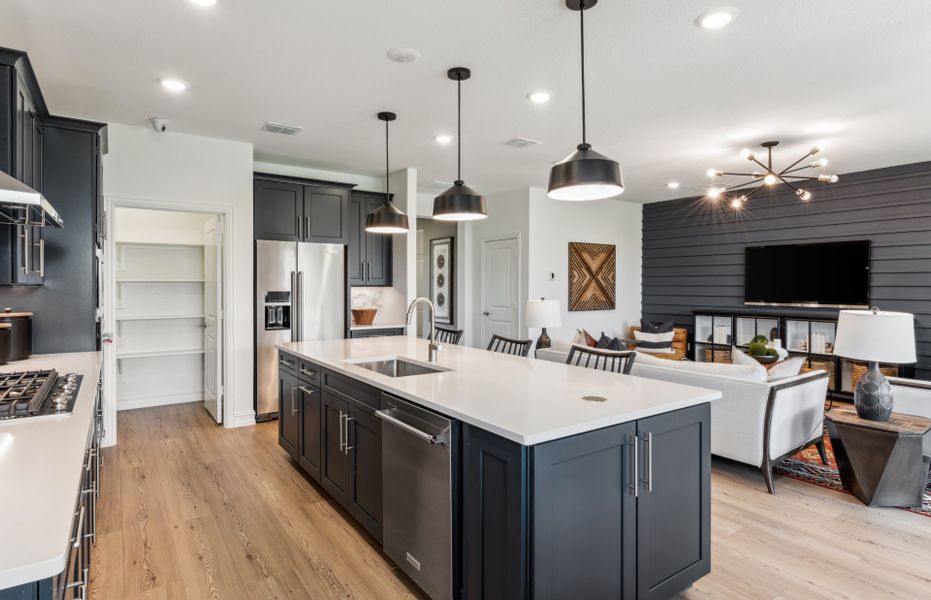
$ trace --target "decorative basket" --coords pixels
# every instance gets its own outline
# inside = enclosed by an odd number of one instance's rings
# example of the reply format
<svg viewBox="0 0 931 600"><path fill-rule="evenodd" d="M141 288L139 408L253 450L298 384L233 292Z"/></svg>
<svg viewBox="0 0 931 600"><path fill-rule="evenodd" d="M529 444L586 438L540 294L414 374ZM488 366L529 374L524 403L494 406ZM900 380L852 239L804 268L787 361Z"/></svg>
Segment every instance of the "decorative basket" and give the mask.
<svg viewBox="0 0 931 600"><path fill-rule="evenodd" d="M728 363L732 362L731 352L728 350L720 350L704 349L704 362L715 362Z"/></svg>
<svg viewBox="0 0 931 600"><path fill-rule="evenodd" d="M353 308L351 311L353 319L356 325L371 325L373 322L378 309L376 308Z"/></svg>

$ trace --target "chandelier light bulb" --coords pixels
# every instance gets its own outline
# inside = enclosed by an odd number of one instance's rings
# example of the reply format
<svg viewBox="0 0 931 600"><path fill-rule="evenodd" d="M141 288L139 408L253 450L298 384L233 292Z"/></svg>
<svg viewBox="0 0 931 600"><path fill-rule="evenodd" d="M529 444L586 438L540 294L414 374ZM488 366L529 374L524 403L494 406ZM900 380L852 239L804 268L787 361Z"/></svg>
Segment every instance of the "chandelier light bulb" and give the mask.
<svg viewBox="0 0 931 600"><path fill-rule="evenodd" d="M798 189L796 193L800 198L801 200L806 201L807 201L811 199L811 194L809 191L802 189Z"/></svg>
<svg viewBox="0 0 931 600"><path fill-rule="evenodd" d="M836 175L831 175L830 178L829 182L832 183L836 183L839 179L838 175L834 174Z"/></svg>
<svg viewBox="0 0 931 600"><path fill-rule="evenodd" d="M709 199L715 200L719 198L723 192L723 189L718 187L713 187L708 190L707 195Z"/></svg>
<svg viewBox="0 0 931 600"><path fill-rule="evenodd" d="M777 177L772 173L767 173L763 179L764 183L767 185L774 185L777 181Z"/></svg>
<svg viewBox="0 0 931 600"><path fill-rule="evenodd" d="M736 210L739 210L744 204L746 200L746 196L742 195L731 200L731 207Z"/></svg>
<svg viewBox="0 0 931 600"><path fill-rule="evenodd" d="M831 178L831 176L826 174L823 174L818 176L818 181L821 182L826 182L824 183L830 182Z"/></svg>
<svg viewBox="0 0 931 600"><path fill-rule="evenodd" d="M709 178L713 178L724 175L723 174L723 172L713 168L710 168L706 173Z"/></svg>
<svg viewBox="0 0 931 600"><path fill-rule="evenodd" d="M822 158L812 163L813 168L814 167L823 167L827 166L829 162L827 158Z"/></svg>
<svg viewBox="0 0 931 600"><path fill-rule="evenodd" d="M749 148L743 148L740 152L740 156L745 159L749 160L753 160L754 156L752 152Z"/></svg>

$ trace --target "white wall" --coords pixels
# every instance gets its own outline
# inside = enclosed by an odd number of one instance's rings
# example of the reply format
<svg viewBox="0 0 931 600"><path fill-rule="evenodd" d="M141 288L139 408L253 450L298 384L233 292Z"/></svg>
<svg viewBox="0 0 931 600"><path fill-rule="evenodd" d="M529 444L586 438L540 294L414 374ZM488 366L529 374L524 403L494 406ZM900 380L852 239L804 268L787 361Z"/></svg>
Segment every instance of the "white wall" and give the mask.
<svg viewBox="0 0 931 600"><path fill-rule="evenodd" d="M363 191L384 191L384 177L378 176L369 176L298 166L273 163L261 161L253 161L253 171L262 173L321 180L323 181L356 184L355 189Z"/></svg>
<svg viewBox="0 0 931 600"><path fill-rule="evenodd" d="M464 323L465 331L464 338L470 346L482 346L480 336L482 287L481 282L482 272L481 255L483 241L514 234L520 238L520 304L518 330L520 336L525 336L527 331L523 324L523 306L526 301L528 289L530 223L529 218L529 188L523 188L486 197L488 217L483 220L469 222L465 229L472 242L465 246L470 258L471 280L464 282L471 305L467 307L471 322Z"/></svg>
<svg viewBox="0 0 931 600"><path fill-rule="evenodd" d="M629 325L639 324L641 313L642 209L640 204L614 200L586 202L562 202L548 198L544 189L529 188L529 298L559 299L562 315L562 327L547 329L550 336L557 339L570 340L577 329L585 328L596 338L602 330L608 335L626 337ZM568 242L615 244L617 248L616 309L607 311L568 311ZM535 339L539 334L539 330L533 330L530 335ZM555 281L549 279L549 273L556 273Z"/></svg>
<svg viewBox="0 0 931 600"><path fill-rule="evenodd" d="M209 214L203 213L126 208L119 208L114 218L118 218L119 226L115 228L114 239L118 242L181 244L202 245L204 236L204 224L213 217Z"/></svg>
<svg viewBox="0 0 931 600"><path fill-rule="evenodd" d="M227 249L232 267L229 271L227 313L231 367L227 381L227 391L233 406L232 415L227 415L226 426L238 426L254 423L253 396L253 218L252 195L253 151L251 144L171 132L160 134L147 127L109 124L109 152L103 159L103 191L107 200L124 199L152 202L173 209L190 208L228 210L227 227Z"/></svg>
<svg viewBox="0 0 931 600"><path fill-rule="evenodd" d="M404 300L405 312L407 307L416 297L416 256L417 204L417 170L413 168L407 168L390 174L390 190L394 197L393 203L408 216L409 226L409 233L393 235L393 260L392 287L398 291ZM412 336L416 335L415 327L409 327L407 333Z"/></svg>

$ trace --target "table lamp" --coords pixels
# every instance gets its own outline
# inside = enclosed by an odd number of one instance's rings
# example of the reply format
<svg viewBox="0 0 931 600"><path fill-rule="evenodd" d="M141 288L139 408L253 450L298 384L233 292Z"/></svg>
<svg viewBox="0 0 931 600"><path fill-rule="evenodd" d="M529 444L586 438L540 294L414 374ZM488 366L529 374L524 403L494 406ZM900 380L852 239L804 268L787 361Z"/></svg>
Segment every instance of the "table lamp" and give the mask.
<svg viewBox="0 0 931 600"><path fill-rule="evenodd" d="M841 310L839 316L834 351L836 355L868 362L869 369L859 380L854 392L854 404L860 418L877 421L887 421L892 413L893 397L891 385L879 369L879 363L907 364L917 362L914 326L914 315L907 313L881 311L875 307L869 310Z"/></svg>
<svg viewBox="0 0 931 600"><path fill-rule="evenodd" d="M547 327L557 327L561 326L561 312L558 300L547 300L542 298L539 300L531 300L526 303L526 326L530 328L541 328L542 331L536 343L536 348L551 348L551 341L546 330Z"/></svg>

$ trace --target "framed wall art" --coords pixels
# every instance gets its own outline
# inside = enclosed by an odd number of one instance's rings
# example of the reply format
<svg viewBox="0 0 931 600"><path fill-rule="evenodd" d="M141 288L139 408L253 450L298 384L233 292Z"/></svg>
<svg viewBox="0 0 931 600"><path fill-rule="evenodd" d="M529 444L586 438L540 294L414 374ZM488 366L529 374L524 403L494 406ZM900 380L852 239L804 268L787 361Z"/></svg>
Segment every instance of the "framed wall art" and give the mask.
<svg viewBox="0 0 931 600"><path fill-rule="evenodd" d="M435 319L437 323L451 324L454 319L454 288L453 237L430 239L430 297L435 306L436 314Z"/></svg>
<svg viewBox="0 0 931 600"><path fill-rule="evenodd" d="M612 244L582 243L570 242L568 254L569 258L569 311L612 310L616 308L616 246Z"/></svg>

